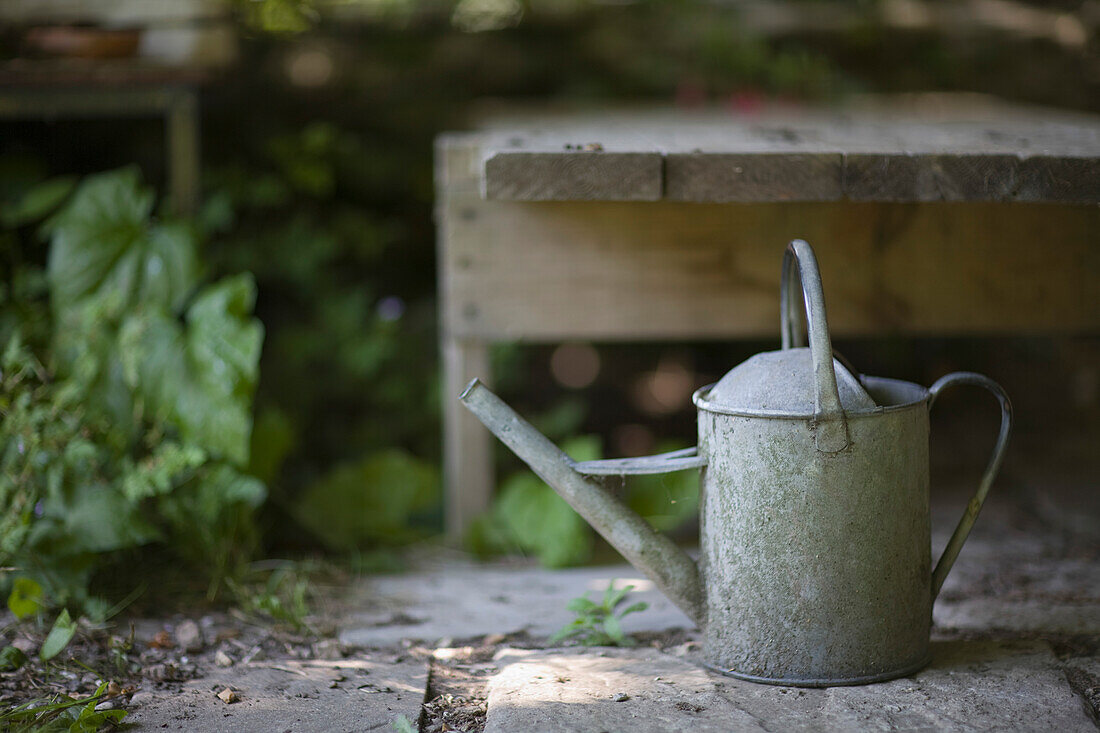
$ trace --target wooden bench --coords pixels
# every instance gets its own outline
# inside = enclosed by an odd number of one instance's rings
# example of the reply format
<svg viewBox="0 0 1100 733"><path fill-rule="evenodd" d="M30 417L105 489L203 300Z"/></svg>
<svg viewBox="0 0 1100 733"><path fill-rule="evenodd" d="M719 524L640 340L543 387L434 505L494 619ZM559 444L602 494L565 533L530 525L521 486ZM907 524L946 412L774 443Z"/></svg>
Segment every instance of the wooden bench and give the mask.
<svg viewBox="0 0 1100 733"><path fill-rule="evenodd" d="M748 117L621 113L589 118L496 119L477 132L443 135L437 142L439 284L444 382L444 436L448 531L455 536L488 505L492 490L491 435L453 399L472 376L491 379L487 345L502 341L543 342L729 339L778 335L779 262L787 240L804 237L816 248L828 293L830 325L835 334L1095 333L1100 322L1100 118L1011 108L985 101L973 104L868 106L828 113L799 110L772 111Z"/></svg>
<svg viewBox="0 0 1100 733"><path fill-rule="evenodd" d="M209 71L196 67L159 65L135 60L113 60L102 62L59 60L15 60L0 63L0 120L13 119L49 120L68 119L164 117L166 166L171 204L178 213L192 214L198 209L200 195L200 140L199 87L209 80Z"/></svg>

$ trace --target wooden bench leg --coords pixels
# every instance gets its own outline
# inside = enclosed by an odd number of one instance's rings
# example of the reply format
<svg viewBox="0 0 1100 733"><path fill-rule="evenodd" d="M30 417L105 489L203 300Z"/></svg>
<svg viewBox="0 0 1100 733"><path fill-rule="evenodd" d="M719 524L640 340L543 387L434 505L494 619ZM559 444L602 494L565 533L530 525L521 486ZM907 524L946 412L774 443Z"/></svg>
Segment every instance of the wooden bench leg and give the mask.
<svg viewBox="0 0 1100 733"><path fill-rule="evenodd" d="M173 94L166 113L166 128L169 186L174 209L177 214L189 215L197 212L200 195L200 172L199 163L200 147L198 98L192 90L180 90Z"/></svg>
<svg viewBox="0 0 1100 733"><path fill-rule="evenodd" d="M451 539L459 539L474 518L488 509L494 484L491 433L462 406L457 397L472 378L477 377L488 384L491 377L487 344L445 337L442 345L444 378L443 389L443 432L446 532Z"/></svg>

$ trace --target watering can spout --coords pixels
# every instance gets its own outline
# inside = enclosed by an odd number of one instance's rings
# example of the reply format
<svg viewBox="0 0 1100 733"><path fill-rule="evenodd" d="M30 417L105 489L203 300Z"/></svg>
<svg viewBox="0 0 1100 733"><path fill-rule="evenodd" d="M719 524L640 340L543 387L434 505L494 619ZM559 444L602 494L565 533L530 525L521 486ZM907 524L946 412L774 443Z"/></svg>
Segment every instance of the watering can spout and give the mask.
<svg viewBox="0 0 1100 733"><path fill-rule="evenodd" d="M705 623L704 596L699 572L695 562L669 539L655 530L642 518L604 490L599 484L575 470L575 462L483 385L478 379L473 379L458 398L493 433L528 465L635 567L647 575L662 592L701 627Z"/></svg>

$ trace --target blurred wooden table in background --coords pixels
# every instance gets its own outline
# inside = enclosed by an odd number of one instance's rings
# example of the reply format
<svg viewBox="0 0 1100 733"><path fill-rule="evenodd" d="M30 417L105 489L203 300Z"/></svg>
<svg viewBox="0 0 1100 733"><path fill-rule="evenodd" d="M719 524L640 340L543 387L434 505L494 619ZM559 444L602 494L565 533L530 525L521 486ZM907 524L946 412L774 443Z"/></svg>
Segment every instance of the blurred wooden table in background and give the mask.
<svg viewBox="0 0 1100 733"><path fill-rule="evenodd" d="M444 444L448 531L455 537L489 504L493 483L490 435L455 399L472 376L491 381L487 346L495 342L627 341L729 339L778 335L780 257L790 238L806 238L818 253L834 335L1097 333L1100 325L1100 117L1011 107L983 97L939 95L858 102L839 110L767 109L750 116L645 111L597 115L543 114L495 115L477 132L444 135L437 141L437 207L441 341L444 375Z"/></svg>
<svg viewBox="0 0 1100 733"><path fill-rule="evenodd" d="M197 209L200 193L200 125L198 87L210 77L206 69L156 64L135 60L94 61L82 59L59 59L37 60L17 59L0 64L0 119L21 119L40 120L108 118L163 117L165 125L165 146L168 177L168 190L175 211L192 214Z"/></svg>

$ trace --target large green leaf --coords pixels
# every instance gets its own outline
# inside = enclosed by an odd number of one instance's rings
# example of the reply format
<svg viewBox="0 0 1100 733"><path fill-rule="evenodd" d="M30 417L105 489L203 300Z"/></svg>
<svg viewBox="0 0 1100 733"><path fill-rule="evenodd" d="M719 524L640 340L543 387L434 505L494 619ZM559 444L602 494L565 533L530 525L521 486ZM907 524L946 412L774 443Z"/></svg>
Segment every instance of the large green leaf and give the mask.
<svg viewBox="0 0 1100 733"><path fill-rule="evenodd" d="M189 308L185 326L162 310L148 310L127 318L121 330L119 340L122 364L127 382L145 402L155 418L175 425L184 441L200 446L214 456L224 457L237 465L247 465L251 427L251 397L256 384L263 333L262 324L250 316L256 289L249 274L224 279L204 290Z"/></svg>
<svg viewBox="0 0 1100 733"><path fill-rule="evenodd" d="M137 505L127 499L110 484L89 481L77 484L66 496L60 494L44 499L42 503L43 515L35 525L29 542L37 551L58 556L70 556L85 553L101 553L145 544L159 538L159 532L140 516Z"/></svg>
<svg viewBox="0 0 1100 733"><path fill-rule="evenodd" d="M74 393L80 403L92 408L93 412L107 416L115 429L129 437L134 421L133 393L124 379L116 332L110 314L118 311L117 298L109 297L90 299L57 314L55 321L54 352L64 375L69 378L59 386L62 391Z"/></svg>
<svg viewBox="0 0 1100 733"><path fill-rule="evenodd" d="M477 552L506 552L518 550L535 554L546 567L562 567L583 562L590 556L592 545L591 531L581 517L547 485L529 471L513 475L501 484L499 495L488 516L475 524L467 540ZM576 461L593 460L600 458L600 440L592 435L567 440L562 448Z"/></svg>
<svg viewBox="0 0 1100 733"><path fill-rule="evenodd" d="M59 314L84 301L111 297L119 310L141 304L156 304L170 309L178 307L194 285L197 269L195 236L181 224L157 225L149 223L155 197L151 189L141 185L138 171L133 167L88 177L82 182L66 206L48 222L45 228L52 236L48 267L53 307Z"/></svg>
<svg viewBox="0 0 1100 733"><path fill-rule="evenodd" d="M436 471L428 464L398 449L387 449L376 452L360 462L338 467L318 482L307 488L297 505L296 516L331 549L346 550L384 540L400 541L411 536L408 526L411 515L430 506L437 495L438 479Z"/></svg>
<svg viewBox="0 0 1100 733"><path fill-rule="evenodd" d="M297 438L294 426L289 416L278 408L269 408L259 413L254 422L251 438L248 472L269 485L276 479L285 460L295 447Z"/></svg>
<svg viewBox="0 0 1100 733"><path fill-rule="evenodd" d="M0 225L7 227L18 227L38 220L49 214L60 205L73 190L76 180L74 176L63 176L38 183L25 190L16 200L4 203L0 208Z"/></svg>
<svg viewBox="0 0 1100 733"><path fill-rule="evenodd" d="M533 553L545 567L561 567L584 562L590 554L592 543L591 532L581 517L548 486L532 474L520 473L504 481L494 515L506 528L511 542L522 551Z"/></svg>

